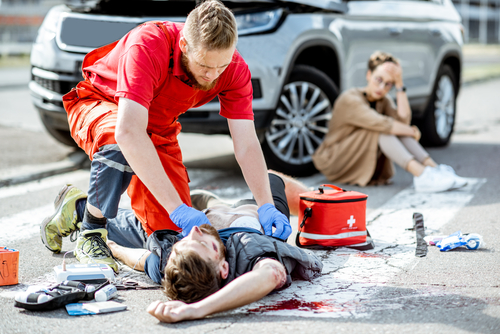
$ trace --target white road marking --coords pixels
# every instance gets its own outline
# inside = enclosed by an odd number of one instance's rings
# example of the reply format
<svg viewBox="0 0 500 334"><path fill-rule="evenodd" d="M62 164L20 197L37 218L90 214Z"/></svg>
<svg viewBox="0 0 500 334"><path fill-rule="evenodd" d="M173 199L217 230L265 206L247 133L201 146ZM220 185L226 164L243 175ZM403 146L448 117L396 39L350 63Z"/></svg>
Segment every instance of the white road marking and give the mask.
<svg viewBox="0 0 500 334"><path fill-rule="evenodd" d="M53 213L53 202L43 206L0 218L0 245L8 245L16 240L27 239L39 233L39 228L40 224L45 217ZM88 179L89 173L85 171L77 171L66 174L51 177L41 180L13 186L0 188L0 199L14 196L18 196L65 184L68 180L77 181Z"/></svg>
<svg viewBox="0 0 500 334"><path fill-rule="evenodd" d="M315 251L324 263L322 276L310 282L302 281L294 281L291 287L233 312L238 313L254 312L280 316L323 317L333 318L344 317L364 317L381 308L401 308L407 298L414 298L441 293L430 289L418 295L387 299L382 302L375 295L384 289L392 278L403 269L413 268L418 262L419 258L415 257L415 232L405 230L413 226L412 217L414 212L422 212L427 234L432 234L451 220L472 198L481 185L487 181L483 179L468 179L469 185L463 189L435 194L420 194L409 188L403 190L378 209L369 214L366 221L371 222L368 228L374 240L376 248L374 250L362 252L345 248L334 251Z"/></svg>
<svg viewBox="0 0 500 334"><path fill-rule="evenodd" d="M0 218L0 231L3 231L0 235L0 245L8 245L17 240L27 239L39 233L40 224L44 218L54 212L53 204L49 204L44 206L9 216Z"/></svg>
<svg viewBox="0 0 500 334"><path fill-rule="evenodd" d="M402 296L380 300L377 295L395 275L403 269L411 269L419 262L415 255L415 232L404 230L412 225L412 216L414 212L422 212L427 230L426 234L431 234L447 223L470 201L485 179L469 179L469 185L461 190L435 194L418 194L411 188L403 190L378 209L368 214L367 221L371 223L368 228L375 242L376 248L371 251L361 252L345 248L334 251L315 251L324 263L322 276L310 282L296 281L286 290L266 297L262 300L236 310L231 313L264 313L268 315L335 318L342 317L364 317L377 310L390 308L395 309L401 307L407 299L416 296ZM25 239L39 233L39 225L43 218L51 213L53 209L52 203L42 207L6 217L0 218L0 245L16 240ZM49 283L54 280L53 273L49 273L36 279L27 284L38 284ZM18 187L16 191L9 189L11 196L29 192L32 186ZM440 294L440 292L428 289L417 297ZM3 297L13 298L13 294L7 292L0 294ZM5 189L0 189L0 197L7 197ZM50 187L47 182L44 187Z"/></svg>
<svg viewBox="0 0 500 334"><path fill-rule="evenodd" d="M41 180L7 187L0 188L0 199L15 196L23 195L28 193L42 190L57 186L61 186L67 183L76 182L82 180L89 179L89 172L81 170L45 178ZM71 182L67 181L71 180Z"/></svg>

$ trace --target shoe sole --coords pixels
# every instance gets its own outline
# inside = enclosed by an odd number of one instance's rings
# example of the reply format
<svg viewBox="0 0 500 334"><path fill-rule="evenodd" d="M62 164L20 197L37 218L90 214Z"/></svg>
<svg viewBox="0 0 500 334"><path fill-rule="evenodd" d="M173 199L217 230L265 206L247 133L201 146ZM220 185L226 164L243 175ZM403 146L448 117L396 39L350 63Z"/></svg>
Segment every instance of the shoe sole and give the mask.
<svg viewBox="0 0 500 334"><path fill-rule="evenodd" d="M62 205L64 201L64 199L67 194L74 186L66 185L65 184L56 197L54 201L55 212L50 216L46 217L42 222L40 226L40 233L41 239L46 248L55 253L60 253L60 250L55 250L51 249L48 245L47 237L45 231L45 229L47 225L57 214L61 208Z"/></svg>
<svg viewBox="0 0 500 334"><path fill-rule="evenodd" d="M467 186L468 182L465 182L465 184L459 186L455 186L455 184L454 184L449 188L442 190L434 190L420 191L415 188L415 191L419 193L436 193L449 191L456 190L463 188L466 186Z"/></svg>
<svg viewBox="0 0 500 334"><path fill-rule="evenodd" d="M466 181L463 185L457 186L456 187L454 183L453 187L449 190L455 190L460 189L468 185L468 181Z"/></svg>
<svg viewBox="0 0 500 334"><path fill-rule="evenodd" d="M441 189L435 189L427 190L429 189L421 190L417 190L417 188L415 188L415 192L420 193L439 193L454 190L459 189L457 188L453 188L453 185L452 187L444 189L440 188Z"/></svg>

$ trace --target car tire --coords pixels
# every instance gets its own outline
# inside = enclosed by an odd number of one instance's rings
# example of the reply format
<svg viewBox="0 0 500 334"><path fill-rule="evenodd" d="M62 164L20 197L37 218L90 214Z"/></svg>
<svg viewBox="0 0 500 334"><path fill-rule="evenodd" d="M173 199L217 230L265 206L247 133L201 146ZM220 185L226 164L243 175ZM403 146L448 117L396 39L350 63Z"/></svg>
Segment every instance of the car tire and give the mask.
<svg viewBox="0 0 500 334"><path fill-rule="evenodd" d="M312 155L323 140L328 131L328 126L334 101L338 96L338 89L333 81L324 73L316 68L306 65L296 65L293 69L288 80L282 90L277 108L264 135L262 146L268 167L293 176L306 176L317 172L312 161Z"/></svg>
<svg viewBox="0 0 500 334"><path fill-rule="evenodd" d="M72 137L71 136L69 131L57 129L53 127L49 121L43 116L39 117L41 118L43 124L50 135L59 142L65 145L72 147L78 147L76 143Z"/></svg>
<svg viewBox="0 0 500 334"><path fill-rule="evenodd" d="M450 66L446 65L442 65L439 70L437 75L432 94L429 101L424 117L419 125L422 133L421 143L425 146L442 146L447 145L453 132L456 113L456 103L458 83L454 73Z"/></svg>

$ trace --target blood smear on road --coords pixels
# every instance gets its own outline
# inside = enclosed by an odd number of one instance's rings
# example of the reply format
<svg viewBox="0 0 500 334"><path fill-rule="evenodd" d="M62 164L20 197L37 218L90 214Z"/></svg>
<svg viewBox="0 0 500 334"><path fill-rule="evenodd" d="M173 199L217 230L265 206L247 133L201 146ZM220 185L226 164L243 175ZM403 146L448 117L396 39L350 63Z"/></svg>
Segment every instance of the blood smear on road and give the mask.
<svg viewBox="0 0 500 334"><path fill-rule="evenodd" d="M253 309L249 309L248 312L253 312L255 313L271 311L290 310L310 311L317 312L329 312L342 311L342 307L337 306L331 302L327 301L321 302L307 302L295 299L289 299L291 300L280 301L272 305L264 305Z"/></svg>

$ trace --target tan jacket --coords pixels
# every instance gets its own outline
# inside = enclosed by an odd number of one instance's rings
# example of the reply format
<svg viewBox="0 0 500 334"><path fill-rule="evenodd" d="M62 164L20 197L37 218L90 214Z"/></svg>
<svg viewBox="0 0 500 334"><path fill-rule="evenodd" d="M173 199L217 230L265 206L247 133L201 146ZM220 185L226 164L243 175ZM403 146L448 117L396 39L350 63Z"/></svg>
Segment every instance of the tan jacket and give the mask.
<svg viewBox="0 0 500 334"><path fill-rule="evenodd" d="M410 124L411 114L405 120L399 116L391 98L387 96L376 103L376 110L371 108L361 88L353 88L341 94L335 102L329 126L329 131L324 140L313 155L313 162L316 168L331 181L343 183L357 184L361 186L367 185L372 179L378 183L384 182L394 175L394 168L392 162L383 155L378 148L378 139L379 133L389 134L394 120L395 119L406 124Z"/></svg>

